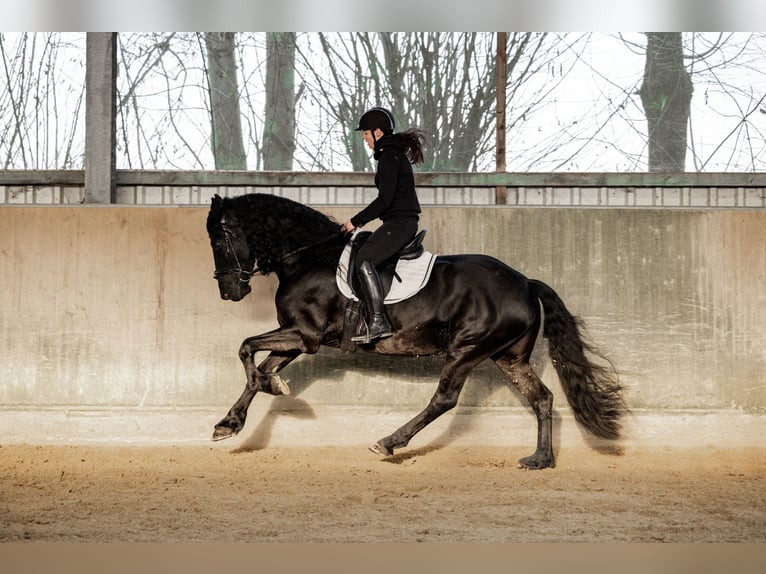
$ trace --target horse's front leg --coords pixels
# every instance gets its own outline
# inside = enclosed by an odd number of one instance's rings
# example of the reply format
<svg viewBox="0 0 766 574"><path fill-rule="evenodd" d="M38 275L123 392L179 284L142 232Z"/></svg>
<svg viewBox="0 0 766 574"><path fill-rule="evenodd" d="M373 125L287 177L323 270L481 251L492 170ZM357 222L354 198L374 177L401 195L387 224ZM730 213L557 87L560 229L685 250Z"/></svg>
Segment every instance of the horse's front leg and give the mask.
<svg viewBox="0 0 766 574"><path fill-rule="evenodd" d="M212 440L216 441L231 437L237 434L243 428L249 406L257 392L250 385L246 385L242 394L239 398L229 410L225 417L215 425Z"/></svg>
<svg viewBox="0 0 766 574"><path fill-rule="evenodd" d="M244 426L249 407L257 392L261 391L276 395L290 395L289 386L276 374L303 352L316 352L316 348L309 349L298 332L286 329L278 329L268 333L246 339L240 347L239 355L246 373L246 384L242 394L230 409L225 417L215 426L213 440L221 440L236 435ZM272 351L261 364L256 367L254 361L255 353L265 350Z"/></svg>
<svg viewBox="0 0 766 574"><path fill-rule="evenodd" d="M215 427L212 439L215 441L224 439L236 435L244 426L248 410L251 402L259 390L274 395L290 395L290 389L276 373L286 366L295 358L300 355L299 350L289 354L277 354L272 352L258 367L245 365L245 369L248 374L247 383L242 394L230 409L227 414ZM249 363L253 362L252 354L249 358Z"/></svg>

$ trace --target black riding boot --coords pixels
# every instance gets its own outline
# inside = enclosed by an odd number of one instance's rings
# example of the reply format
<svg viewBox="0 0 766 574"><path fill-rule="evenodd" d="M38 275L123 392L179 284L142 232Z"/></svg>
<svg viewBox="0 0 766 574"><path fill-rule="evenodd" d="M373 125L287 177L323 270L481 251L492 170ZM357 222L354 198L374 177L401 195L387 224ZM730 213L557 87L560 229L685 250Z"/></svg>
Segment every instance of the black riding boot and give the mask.
<svg viewBox="0 0 766 574"><path fill-rule="evenodd" d="M351 338L355 342L368 343L376 339L388 337L392 335L391 327L385 311L383 294L378 273L374 265L368 261L364 261L360 267L358 275L361 288L362 299L365 307L367 327L367 333Z"/></svg>

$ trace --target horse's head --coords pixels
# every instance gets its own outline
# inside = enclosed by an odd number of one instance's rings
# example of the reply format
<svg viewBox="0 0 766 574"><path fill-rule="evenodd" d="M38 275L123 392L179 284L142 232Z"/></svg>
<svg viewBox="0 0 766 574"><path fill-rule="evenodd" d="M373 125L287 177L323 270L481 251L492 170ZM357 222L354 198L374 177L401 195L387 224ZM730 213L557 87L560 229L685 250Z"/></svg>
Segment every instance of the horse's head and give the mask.
<svg viewBox="0 0 766 574"><path fill-rule="evenodd" d="M247 242L245 232L242 223L235 215L224 211L223 200L216 194L213 199L207 222L207 228L213 252L215 267L214 277L218 282L221 298L225 300L238 301L250 293L251 289L249 282L254 274L256 260Z"/></svg>

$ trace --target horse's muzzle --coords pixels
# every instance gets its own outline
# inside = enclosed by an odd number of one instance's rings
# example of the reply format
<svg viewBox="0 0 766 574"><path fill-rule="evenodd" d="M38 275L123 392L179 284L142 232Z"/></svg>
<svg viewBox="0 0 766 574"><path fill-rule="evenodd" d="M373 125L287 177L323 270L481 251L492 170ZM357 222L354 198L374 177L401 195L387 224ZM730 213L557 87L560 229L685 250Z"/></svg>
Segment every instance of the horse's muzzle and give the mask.
<svg viewBox="0 0 766 574"><path fill-rule="evenodd" d="M252 289L248 283L238 283L233 285L219 285L220 295L222 299L236 302L242 299L251 292Z"/></svg>

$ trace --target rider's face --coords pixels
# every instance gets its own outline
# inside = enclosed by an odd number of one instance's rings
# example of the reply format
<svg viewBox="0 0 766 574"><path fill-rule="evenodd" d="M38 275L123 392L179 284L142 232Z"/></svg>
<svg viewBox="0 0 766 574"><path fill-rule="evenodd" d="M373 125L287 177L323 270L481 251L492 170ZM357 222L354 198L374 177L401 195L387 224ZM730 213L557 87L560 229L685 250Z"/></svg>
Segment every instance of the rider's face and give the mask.
<svg viewBox="0 0 766 574"><path fill-rule="evenodd" d="M380 138L384 134L378 127L374 131L368 130L364 130L362 133L364 141L371 150L375 150L374 149L375 140Z"/></svg>

